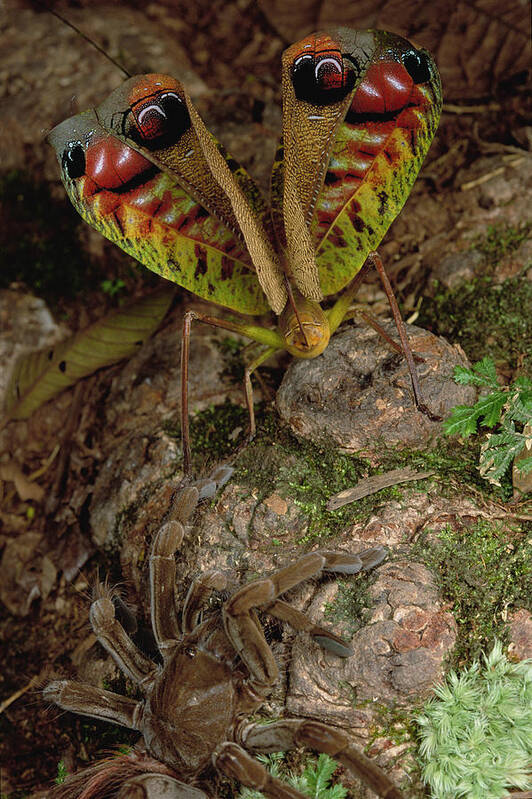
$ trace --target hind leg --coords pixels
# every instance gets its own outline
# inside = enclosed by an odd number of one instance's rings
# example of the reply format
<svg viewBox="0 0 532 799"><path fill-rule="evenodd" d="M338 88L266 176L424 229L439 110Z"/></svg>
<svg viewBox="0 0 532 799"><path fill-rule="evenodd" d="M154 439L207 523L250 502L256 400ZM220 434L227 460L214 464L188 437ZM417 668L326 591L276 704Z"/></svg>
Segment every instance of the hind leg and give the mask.
<svg viewBox="0 0 532 799"><path fill-rule="evenodd" d="M322 550L305 555L289 566L274 573L270 577L258 579L241 588L224 604L223 615L225 630L236 651L251 673L249 683L260 694L266 695L278 677L278 670L271 651L255 616L255 609L260 608L287 621L298 629L307 629L321 645L343 656L348 656L351 652L343 641L323 628L310 624L304 615L278 599L280 595L304 581L325 572L333 572L339 574L353 574L376 565L385 557L386 551L379 547L356 554Z"/></svg>
<svg viewBox="0 0 532 799"><path fill-rule="evenodd" d="M383 799L404 799L403 794L394 785L380 768L357 748L345 732L317 721L293 719L275 722L268 725L250 724L241 728L239 737L243 746L255 753L263 753L289 750L302 745L327 754L337 759L347 768L359 777Z"/></svg>

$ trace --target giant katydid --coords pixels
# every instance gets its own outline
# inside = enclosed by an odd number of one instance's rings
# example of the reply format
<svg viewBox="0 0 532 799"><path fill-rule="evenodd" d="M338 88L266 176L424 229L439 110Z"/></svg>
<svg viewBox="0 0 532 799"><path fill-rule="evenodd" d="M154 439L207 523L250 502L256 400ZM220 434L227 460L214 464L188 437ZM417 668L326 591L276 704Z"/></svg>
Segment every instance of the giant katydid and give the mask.
<svg viewBox="0 0 532 799"><path fill-rule="evenodd" d="M185 472L190 468L187 390L188 345L192 318L239 333L265 346L246 370L245 382L251 434L255 429L250 374L279 348L299 357L312 359L321 353L347 312L369 262L376 266L388 295L412 378L415 399L421 411L428 412L420 392L413 360L396 303L379 257L373 252L405 202L434 135L441 108L441 87L438 72L429 54L396 35L381 31L354 31L342 28L310 35L283 53L283 131L272 173L270 206L263 200L253 180L206 129L184 86L172 77L155 74L131 77L97 108L68 119L53 129L48 138L56 151L67 193L84 219L148 267L205 299L243 314L260 314L271 308L279 318L278 330L190 312L184 318L182 361L182 429ZM320 301L345 289L328 310L321 309Z"/></svg>

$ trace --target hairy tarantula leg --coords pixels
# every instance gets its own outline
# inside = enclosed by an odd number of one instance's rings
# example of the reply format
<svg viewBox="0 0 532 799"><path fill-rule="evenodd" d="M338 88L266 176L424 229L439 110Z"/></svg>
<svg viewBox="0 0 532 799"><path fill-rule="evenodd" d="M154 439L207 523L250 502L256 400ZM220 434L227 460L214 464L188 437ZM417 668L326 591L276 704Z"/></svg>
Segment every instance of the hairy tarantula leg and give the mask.
<svg viewBox="0 0 532 799"><path fill-rule="evenodd" d="M267 613L288 623L295 629L308 632L313 639L323 648L340 657L350 657L354 652L345 641L328 629L312 623L305 614L297 610L287 603L281 600L277 600L270 605L263 608ZM356 556L361 560L361 570L368 570L376 566L386 557L387 551L379 546L359 552Z"/></svg>
<svg viewBox="0 0 532 799"><path fill-rule="evenodd" d="M46 700L53 702L63 709L101 720L109 721L134 730L140 730L140 723L142 716L143 703L121 695L86 684L67 680L50 682L43 690L43 695Z"/></svg>
<svg viewBox="0 0 532 799"><path fill-rule="evenodd" d="M245 586L226 602L223 609L223 616L226 632L237 652L250 671L251 677L249 683L261 692L275 682L278 676L278 670L263 633L250 612L257 607L267 608L274 603L280 595L307 579L317 575L323 571L328 571L345 574L353 574L377 564L385 557L386 551L381 547L363 551L360 555L342 552L318 551L304 555L293 564L272 574L269 578L258 579Z"/></svg>
<svg viewBox="0 0 532 799"><path fill-rule="evenodd" d="M225 742L220 745L213 755L213 762L216 768L229 777L237 780L245 786L261 792L272 799L305 799L305 795L278 779L270 775L266 769L249 755L246 751L236 744L231 742Z"/></svg>
<svg viewBox="0 0 532 799"><path fill-rule="evenodd" d="M376 764L362 753L352 742L348 735L337 729L317 721L291 719L278 721L268 725L248 724L241 728L239 738L244 746L253 752L264 753L289 750L302 745L328 754L337 759L348 769L365 781L368 786L384 799L404 799L403 795Z"/></svg>
<svg viewBox="0 0 532 799"><path fill-rule="evenodd" d="M176 592L176 566L174 556L184 537L184 528L180 521L173 520L163 525L155 536L149 561L151 605L151 619L153 631L159 650L165 659L169 656L181 637L178 620Z"/></svg>
<svg viewBox="0 0 532 799"><path fill-rule="evenodd" d="M194 511L197 505L199 497L199 491L196 485L191 485L180 489L175 497L171 511L172 517L183 524L187 522Z"/></svg>
<svg viewBox="0 0 532 799"><path fill-rule="evenodd" d="M165 774L145 773L128 780L121 787L117 794L117 799L164 799L199 799L208 799L207 794L200 790Z"/></svg>
<svg viewBox="0 0 532 799"><path fill-rule="evenodd" d="M202 575L193 581L190 587L184 602L182 613L182 627L185 634L189 633L199 624L202 611L207 607L211 593L215 590L219 591L225 589L227 584L227 580L224 574L217 570L212 570Z"/></svg>
<svg viewBox="0 0 532 799"><path fill-rule="evenodd" d="M309 620L305 614L281 600L277 600L263 609L269 614L281 620L286 622L295 629L308 632L313 639L323 648L340 657L348 657L352 655L353 651L347 643L341 638L325 628L314 624Z"/></svg>
<svg viewBox="0 0 532 799"><path fill-rule="evenodd" d="M96 586L97 599L91 604L89 616L92 627L99 641L112 657L123 672L138 684L144 684L153 681L157 666L138 649L115 617L115 609L111 598L113 593L101 583Z"/></svg>

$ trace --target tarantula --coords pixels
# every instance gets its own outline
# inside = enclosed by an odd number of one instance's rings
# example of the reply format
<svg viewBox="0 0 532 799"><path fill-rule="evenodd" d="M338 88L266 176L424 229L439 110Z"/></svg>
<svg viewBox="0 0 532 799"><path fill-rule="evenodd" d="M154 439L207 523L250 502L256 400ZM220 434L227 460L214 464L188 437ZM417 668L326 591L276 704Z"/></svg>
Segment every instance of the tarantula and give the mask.
<svg viewBox="0 0 532 799"><path fill-rule="evenodd" d="M44 696L66 710L117 723L142 733L149 757L118 777L115 769L113 791L126 799L207 799L207 794L195 787L212 765L223 774L276 799L305 799L301 793L273 776L247 752L266 753L305 746L333 755L385 799L402 799L402 794L382 771L353 745L345 733L314 720L282 719L266 725L248 722L245 718L259 708L278 679L278 669L255 612L258 608L308 634L323 648L343 658L353 654L344 641L329 630L314 624L302 613L279 598L284 592L323 572L352 574L375 567L387 554L380 546L355 554L322 550L308 553L289 566L247 584L227 599L220 612L202 620L211 592L225 588L226 576L215 570L203 574L191 584L178 622L175 554L184 536L184 526L197 502L198 490L191 486L180 495L177 518L162 526L154 539L149 562L151 597L151 623L163 664L158 666L137 648L116 617L110 589L100 584L90 610L90 621L98 639L128 677L134 681L145 698L139 701L86 684L66 680L54 681L44 689ZM61 786L63 796L109 795L109 787L102 791L103 771L94 766L77 776L77 789Z"/></svg>

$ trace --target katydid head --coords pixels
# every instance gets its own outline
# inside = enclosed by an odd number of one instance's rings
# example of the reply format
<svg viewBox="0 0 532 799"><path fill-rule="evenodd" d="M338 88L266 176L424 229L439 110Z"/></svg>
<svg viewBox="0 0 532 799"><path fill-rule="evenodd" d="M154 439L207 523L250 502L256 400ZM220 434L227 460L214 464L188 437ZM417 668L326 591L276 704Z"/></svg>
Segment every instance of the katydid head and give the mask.
<svg viewBox="0 0 532 799"><path fill-rule="evenodd" d="M279 329L285 341L285 347L294 356L300 358L314 358L321 354L327 346L330 338L330 331L327 318L319 303L305 298L301 294L297 289L292 288L291 295L284 308L279 318Z"/></svg>

